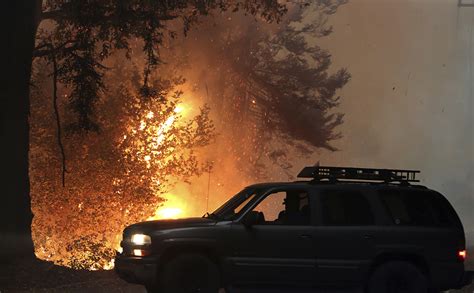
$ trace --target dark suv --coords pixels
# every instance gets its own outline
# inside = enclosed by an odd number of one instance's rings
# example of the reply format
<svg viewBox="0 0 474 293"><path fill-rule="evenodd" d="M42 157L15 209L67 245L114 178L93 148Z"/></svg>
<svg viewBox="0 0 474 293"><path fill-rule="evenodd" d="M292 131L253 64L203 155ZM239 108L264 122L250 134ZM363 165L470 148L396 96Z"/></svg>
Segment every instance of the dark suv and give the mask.
<svg viewBox="0 0 474 293"><path fill-rule="evenodd" d="M144 284L150 292L217 292L219 288L230 289L243 286L312 287L352 287L372 293L395 292L432 292L462 287L471 282L473 272L466 272L463 265L466 255L464 230L459 218L450 203L439 193L422 186L412 184L418 171L317 166L304 168L299 175L310 180L281 183L265 183L248 186L215 211L200 218L143 222L129 226L123 231L122 252L115 257L115 269L120 277L130 282Z"/></svg>

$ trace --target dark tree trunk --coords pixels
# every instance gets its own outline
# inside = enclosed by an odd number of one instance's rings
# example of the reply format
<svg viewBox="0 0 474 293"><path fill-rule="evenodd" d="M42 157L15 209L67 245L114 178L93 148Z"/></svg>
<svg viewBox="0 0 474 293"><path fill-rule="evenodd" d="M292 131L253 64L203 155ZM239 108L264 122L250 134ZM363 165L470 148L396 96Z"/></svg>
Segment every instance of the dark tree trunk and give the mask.
<svg viewBox="0 0 474 293"><path fill-rule="evenodd" d="M32 57L35 37L41 6L41 0L15 0L6 2L2 8L2 18L9 21L3 23L2 46L5 50L0 57L2 59L0 96L1 104L0 127L1 145L0 149L1 165L0 207L0 261L6 261L21 258L34 258L34 251L31 233L32 216L29 191L28 161L29 139L29 86L31 73Z"/></svg>

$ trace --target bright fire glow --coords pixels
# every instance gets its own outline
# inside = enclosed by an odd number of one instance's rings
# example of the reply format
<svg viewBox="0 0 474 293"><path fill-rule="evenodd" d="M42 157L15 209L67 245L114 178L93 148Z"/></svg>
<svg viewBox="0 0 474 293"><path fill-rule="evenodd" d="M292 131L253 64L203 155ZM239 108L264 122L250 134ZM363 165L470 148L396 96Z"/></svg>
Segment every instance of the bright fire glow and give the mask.
<svg viewBox="0 0 474 293"><path fill-rule="evenodd" d="M466 250L462 250L458 252L458 256L463 260L465 260L467 256Z"/></svg>
<svg viewBox="0 0 474 293"><path fill-rule="evenodd" d="M179 104L175 107L174 111L175 113L180 114L184 114L184 112L186 109L186 108L183 104Z"/></svg>
<svg viewBox="0 0 474 293"><path fill-rule="evenodd" d="M182 209L178 208L163 208L159 210L156 212L157 217L165 219L175 219L179 217L183 212Z"/></svg>
<svg viewBox="0 0 474 293"><path fill-rule="evenodd" d="M172 115L161 125L156 134L156 142L158 145L162 143L165 138L165 134L171 127L175 120L175 116L173 115Z"/></svg>
<svg viewBox="0 0 474 293"><path fill-rule="evenodd" d="M162 206L158 207L154 215L147 220L174 219L185 217L189 215L188 208L186 202L182 199L172 194L168 194L164 196L166 200Z"/></svg>

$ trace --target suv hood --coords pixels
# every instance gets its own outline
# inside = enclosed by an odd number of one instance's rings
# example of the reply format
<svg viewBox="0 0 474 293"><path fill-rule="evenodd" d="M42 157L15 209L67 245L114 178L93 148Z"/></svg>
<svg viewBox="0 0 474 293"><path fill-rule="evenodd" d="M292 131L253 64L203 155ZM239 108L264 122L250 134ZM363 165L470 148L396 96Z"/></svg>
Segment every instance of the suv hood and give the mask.
<svg viewBox="0 0 474 293"><path fill-rule="evenodd" d="M211 219L205 218L199 218L188 218L168 220L160 220L140 222L129 226L124 230L124 234L132 233L136 232L140 232L144 233L164 229L183 228L201 226L211 226L216 224L216 221Z"/></svg>

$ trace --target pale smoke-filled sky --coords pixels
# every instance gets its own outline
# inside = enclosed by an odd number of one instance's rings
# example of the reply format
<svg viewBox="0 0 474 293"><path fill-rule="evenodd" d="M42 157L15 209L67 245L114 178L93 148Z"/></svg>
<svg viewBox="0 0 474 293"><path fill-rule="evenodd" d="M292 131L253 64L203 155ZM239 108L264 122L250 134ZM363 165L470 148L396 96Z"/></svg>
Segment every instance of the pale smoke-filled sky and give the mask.
<svg viewBox="0 0 474 293"><path fill-rule="evenodd" d="M317 44L330 51L333 56L333 68L347 67L352 76L351 82L340 92L343 98L340 109L345 115L345 122L339 129L345 137L333 143L340 151L333 153L321 152L315 160L320 158L323 165L346 165L391 168L405 168L421 170L422 183L445 194L459 212L466 230L474 241L474 210L473 171L474 167L473 102L473 84L472 69L474 56L473 45L474 7L457 8L457 0L351 0L329 18L335 32L326 38L314 40Z"/></svg>

